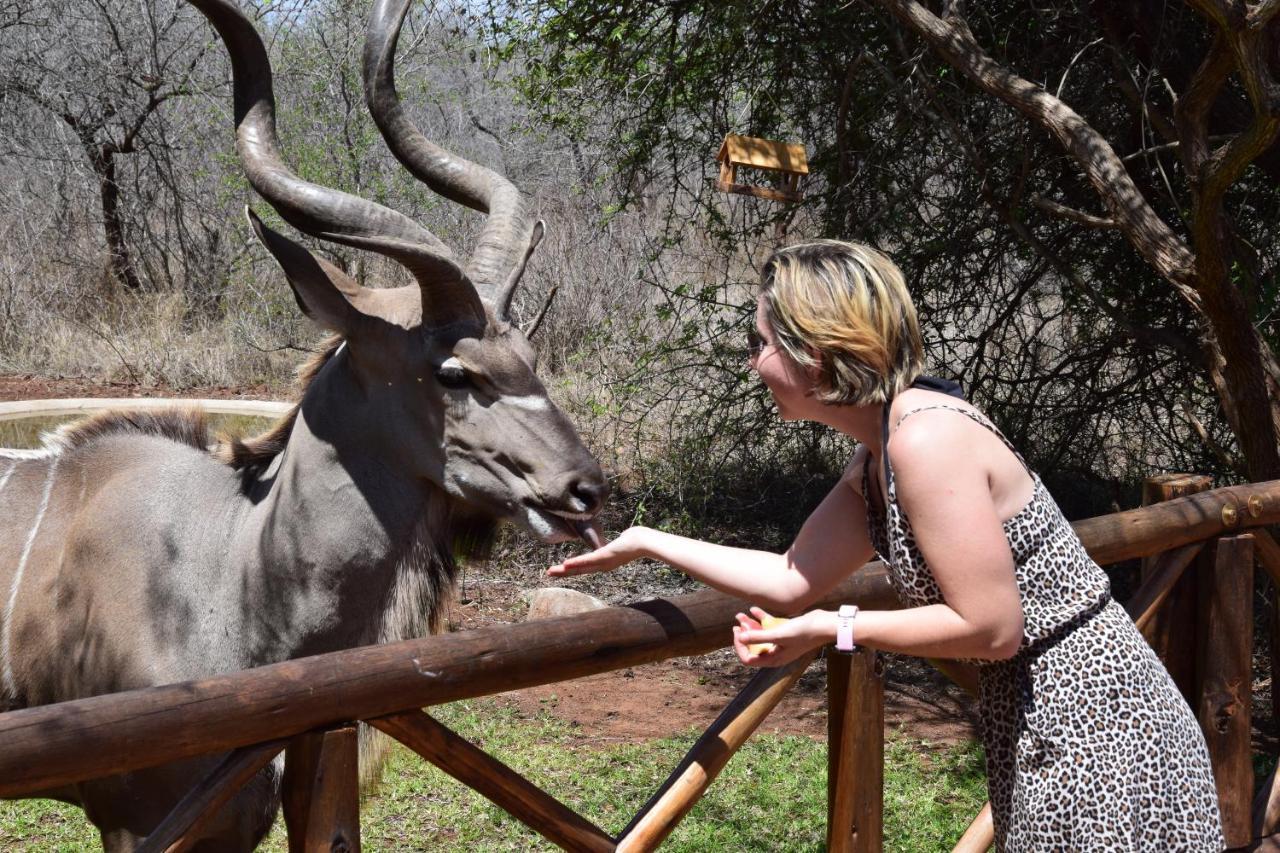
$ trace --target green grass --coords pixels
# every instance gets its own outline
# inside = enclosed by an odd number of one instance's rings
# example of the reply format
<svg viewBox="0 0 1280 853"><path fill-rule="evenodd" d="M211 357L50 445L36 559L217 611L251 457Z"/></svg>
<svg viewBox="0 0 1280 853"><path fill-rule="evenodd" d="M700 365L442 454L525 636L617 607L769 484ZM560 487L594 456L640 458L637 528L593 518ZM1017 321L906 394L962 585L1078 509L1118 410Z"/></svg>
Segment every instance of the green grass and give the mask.
<svg viewBox="0 0 1280 853"><path fill-rule="evenodd" d="M576 726L546 714L530 721L490 700L473 700L435 709L435 717L611 833L623 828L693 743L699 732L633 745L596 745L581 737ZM802 737L761 734L750 739L662 848L666 851L823 851L826 799L826 744ZM381 786L362 803L362 840L365 851L480 851L557 849L492 804L402 748L394 749ZM942 750L894 734L886 747L885 824L887 850L934 851L952 846L986 799L981 750L976 744ZM46 801L0 802L0 850L73 851L97 849L96 835L77 809ZM261 850L285 851L283 825L279 821Z"/></svg>

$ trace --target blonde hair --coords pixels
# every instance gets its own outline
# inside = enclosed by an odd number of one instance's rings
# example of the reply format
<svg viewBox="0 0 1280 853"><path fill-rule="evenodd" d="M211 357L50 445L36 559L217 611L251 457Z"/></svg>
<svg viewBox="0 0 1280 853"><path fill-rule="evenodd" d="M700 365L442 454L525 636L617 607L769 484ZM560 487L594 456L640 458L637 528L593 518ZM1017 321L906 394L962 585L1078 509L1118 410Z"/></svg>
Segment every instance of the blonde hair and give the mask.
<svg viewBox="0 0 1280 853"><path fill-rule="evenodd" d="M884 253L863 244L823 239L780 249L769 258L762 271L760 292L767 322L777 344L800 367L818 369L817 397L825 403L837 405L884 404L910 385L923 371L923 350L916 312L901 271Z"/></svg>

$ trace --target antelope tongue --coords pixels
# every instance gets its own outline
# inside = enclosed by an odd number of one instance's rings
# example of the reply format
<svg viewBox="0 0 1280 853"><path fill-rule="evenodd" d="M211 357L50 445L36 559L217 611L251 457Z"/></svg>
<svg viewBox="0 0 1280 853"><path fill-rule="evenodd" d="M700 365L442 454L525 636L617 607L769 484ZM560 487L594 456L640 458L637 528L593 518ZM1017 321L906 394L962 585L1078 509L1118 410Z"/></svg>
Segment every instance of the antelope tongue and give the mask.
<svg viewBox="0 0 1280 853"><path fill-rule="evenodd" d="M581 539L585 542L593 549L598 549L604 546L605 543L594 520L572 520L571 524Z"/></svg>

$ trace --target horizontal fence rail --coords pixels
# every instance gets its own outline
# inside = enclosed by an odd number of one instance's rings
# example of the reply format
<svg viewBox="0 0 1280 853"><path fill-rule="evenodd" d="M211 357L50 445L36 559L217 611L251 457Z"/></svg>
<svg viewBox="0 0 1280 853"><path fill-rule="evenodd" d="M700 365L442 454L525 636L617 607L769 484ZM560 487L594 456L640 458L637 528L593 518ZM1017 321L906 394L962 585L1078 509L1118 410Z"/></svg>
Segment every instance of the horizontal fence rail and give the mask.
<svg viewBox="0 0 1280 853"><path fill-rule="evenodd" d="M1146 556L1241 529L1276 524L1280 519L1280 481L1268 481L1207 491L1137 509L1091 518L1074 523L1074 528L1095 562L1105 565Z"/></svg>
<svg viewBox="0 0 1280 853"><path fill-rule="evenodd" d="M0 798L44 790L74 782L285 738L355 719L371 719L431 705L561 681L680 656L703 654L729 645L734 617L744 603L713 590L667 599L656 599L553 620L488 627L471 631L336 652L194 681L15 711L0 715ZM1155 553L1244 528L1280 523L1280 480L1208 491L1140 509L1079 522L1074 526L1095 561L1104 564ZM900 606L882 566L871 563L815 604L824 607L850 602L881 610Z"/></svg>

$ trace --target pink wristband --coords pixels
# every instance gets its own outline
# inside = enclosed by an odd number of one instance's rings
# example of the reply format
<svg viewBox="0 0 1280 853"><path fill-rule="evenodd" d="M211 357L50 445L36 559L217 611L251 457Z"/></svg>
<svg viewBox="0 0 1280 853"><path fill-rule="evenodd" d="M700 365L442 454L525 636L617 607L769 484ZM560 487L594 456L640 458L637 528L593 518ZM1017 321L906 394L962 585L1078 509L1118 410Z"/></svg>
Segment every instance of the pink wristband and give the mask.
<svg viewBox="0 0 1280 853"><path fill-rule="evenodd" d="M853 622L859 608L855 605L841 605L837 615L836 650L850 652L854 650Z"/></svg>

